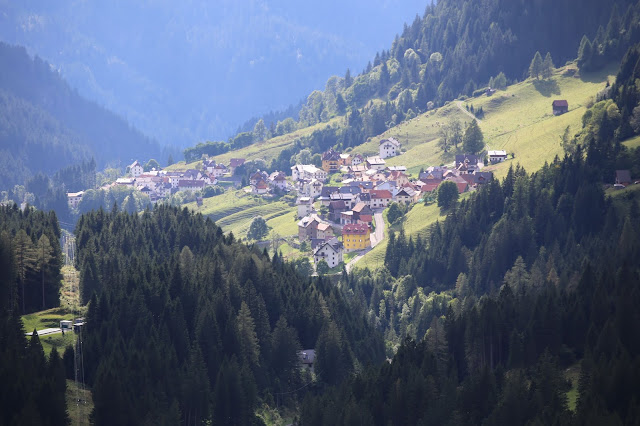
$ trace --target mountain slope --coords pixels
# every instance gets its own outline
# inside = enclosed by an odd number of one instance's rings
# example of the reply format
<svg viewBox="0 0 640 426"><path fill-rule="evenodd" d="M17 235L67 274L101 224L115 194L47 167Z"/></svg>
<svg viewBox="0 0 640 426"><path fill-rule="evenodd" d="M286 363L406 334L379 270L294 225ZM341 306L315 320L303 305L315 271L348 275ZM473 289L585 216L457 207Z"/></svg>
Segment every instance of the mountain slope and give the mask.
<svg viewBox="0 0 640 426"><path fill-rule="evenodd" d="M115 114L83 98L66 83L49 65L38 58L30 58L24 48L0 43L0 118L3 123L1 137L2 162L0 187L6 188L16 183L23 183L25 178L38 172L52 173L68 165L95 157L99 166L111 163L127 164L133 158L161 158L161 149L157 143L148 139Z"/></svg>

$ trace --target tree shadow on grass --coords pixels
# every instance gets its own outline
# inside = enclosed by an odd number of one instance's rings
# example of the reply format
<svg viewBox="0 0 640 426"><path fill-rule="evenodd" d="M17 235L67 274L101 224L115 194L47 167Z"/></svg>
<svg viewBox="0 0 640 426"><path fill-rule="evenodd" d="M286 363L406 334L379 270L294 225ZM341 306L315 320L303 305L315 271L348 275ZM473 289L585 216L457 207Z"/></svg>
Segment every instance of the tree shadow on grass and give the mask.
<svg viewBox="0 0 640 426"><path fill-rule="evenodd" d="M533 80L533 84L536 90L542 95L546 97L550 97L553 95L559 95L561 92L559 86L555 80Z"/></svg>

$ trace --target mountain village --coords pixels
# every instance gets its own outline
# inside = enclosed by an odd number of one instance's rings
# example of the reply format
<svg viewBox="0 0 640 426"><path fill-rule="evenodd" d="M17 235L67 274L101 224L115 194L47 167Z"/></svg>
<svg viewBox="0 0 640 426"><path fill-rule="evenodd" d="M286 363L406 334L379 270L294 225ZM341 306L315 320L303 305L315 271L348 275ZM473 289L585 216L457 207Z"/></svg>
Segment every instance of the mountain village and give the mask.
<svg viewBox="0 0 640 426"><path fill-rule="evenodd" d="M258 170L250 174L244 192L270 200L284 194L294 194L298 221L297 243L310 245L316 266L323 259L331 269L343 263L345 254L352 252L366 252L376 245L384 236L383 210L394 202L408 206L418 202L435 200L435 192L442 181L453 181L460 193L471 191L493 179L493 172L483 172L483 158L477 155L467 154L456 155L454 163L448 165L425 167L416 178L411 178L405 166L387 166L385 159L399 155L402 151L401 143L393 137L380 141L378 155L364 157L355 153L343 153L330 149L322 154L322 165L298 164L292 165L288 174L283 171L266 172ZM134 161L128 168L128 175L104 186L105 190L117 186L130 187L148 196L152 204L165 200L171 195L181 191L195 193L197 205L202 205L205 188L225 183L232 188L244 183L237 170L246 164L245 158L232 158L226 165L209 158L203 158L201 167L181 170L145 170L140 162ZM498 163L507 159L506 151L487 151L488 163ZM67 193L70 207L77 208L85 192Z"/></svg>

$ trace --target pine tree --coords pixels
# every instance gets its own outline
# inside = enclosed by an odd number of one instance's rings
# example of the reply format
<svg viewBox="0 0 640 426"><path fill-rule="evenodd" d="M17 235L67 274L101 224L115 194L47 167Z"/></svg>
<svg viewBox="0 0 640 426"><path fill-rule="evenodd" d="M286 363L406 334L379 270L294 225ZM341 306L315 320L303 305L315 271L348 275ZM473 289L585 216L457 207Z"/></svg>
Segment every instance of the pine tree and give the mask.
<svg viewBox="0 0 640 426"><path fill-rule="evenodd" d="M466 152L472 154L478 153L484 149L484 138L481 130L477 122L477 120L473 120L469 125L465 131L463 139L463 147Z"/></svg>
<svg viewBox="0 0 640 426"><path fill-rule="evenodd" d="M553 70L554 66L551 56L550 52L547 52L542 65L541 72L543 78L546 79L550 78L552 75Z"/></svg>
<svg viewBox="0 0 640 426"><path fill-rule="evenodd" d="M42 307L43 311L46 307L45 294L45 280L46 270L49 266L49 262L53 259L54 250L51 246L49 238L43 233L37 243L36 252L38 269L41 274L42 288Z"/></svg>
<svg viewBox="0 0 640 426"><path fill-rule="evenodd" d="M243 301L236 320L240 347L243 360L251 365L257 365L259 361L260 351L254 321L251 315L248 305Z"/></svg>
<svg viewBox="0 0 640 426"><path fill-rule="evenodd" d="M534 56L534 57L531 62L529 69L529 74L530 78L534 78L539 79L540 74L542 73L543 61L543 60L539 51L537 51Z"/></svg>

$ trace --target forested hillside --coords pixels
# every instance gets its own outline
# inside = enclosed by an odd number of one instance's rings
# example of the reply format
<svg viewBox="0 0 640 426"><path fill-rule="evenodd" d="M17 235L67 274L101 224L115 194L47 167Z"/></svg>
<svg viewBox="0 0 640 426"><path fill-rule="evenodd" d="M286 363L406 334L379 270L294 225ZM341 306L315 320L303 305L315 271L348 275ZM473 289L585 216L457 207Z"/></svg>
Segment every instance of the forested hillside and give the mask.
<svg viewBox="0 0 640 426"><path fill-rule="evenodd" d="M164 157L157 143L147 138L121 118L98 105L83 98L67 84L51 66L37 57L31 59L24 48L0 43L0 153L0 188L9 189L16 184L24 184L28 178L39 172L50 175L65 167L95 158L99 168L109 164L127 165L134 158L147 159Z"/></svg>
<svg viewBox="0 0 640 426"><path fill-rule="evenodd" d="M58 243L59 230L55 215L29 211L22 213L18 210L0 207L0 425L40 425L63 426L69 424L65 396L66 384L64 367L60 356L55 348L51 351L49 359L46 359L38 335L27 338L20 316L21 312L42 308L41 301L46 296L46 307L57 306L59 302L58 292L60 281L60 251ZM44 274L38 272L37 244L44 249L45 256L51 259L39 264L44 268ZM43 294L40 279L46 278Z"/></svg>
<svg viewBox="0 0 640 426"><path fill-rule="evenodd" d="M638 93L636 79L640 74L637 46L626 54L610 96L586 111L583 130L570 142L568 155L531 174L520 168L512 169L502 182L494 181L451 211L444 222L435 224L426 240L414 239L401 234L389 242L384 266L395 279L367 272L349 277L345 284L369 307L370 317L389 336L407 336L390 365L371 369L338 388L305 402L302 418L304 424L345 424L355 415L371 420L371 424L562 424L636 424L640 419L639 392L633 384L640 376L640 336L634 324L640 323L636 306L640 301L640 269L636 260L640 252L640 193L634 185L621 192L604 195L603 183L612 182L614 169L640 168L640 148L631 151L621 145L624 103L636 106ZM579 376L569 377L565 371L577 371ZM425 298L433 290L442 294Z"/></svg>
<svg viewBox="0 0 640 426"><path fill-rule="evenodd" d="M598 69L610 62L617 62L632 44L640 41L640 3L627 0L616 3L593 0L582 2L577 6L573 0L549 1L534 4L524 1L493 0L482 2L443 0L427 7L423 17L417 16L393 42L390 49L379 52L359 75L348 70L343 77L332 76L326 83L324 91L315 91L309 95L298 116L276 122L257 122L253 134L255 143L319 123L327 123L334 117L345 115L345 122L316 130L310 138L298 138L296 149L309 148L313 154L330 146L344 149L362 144L367 138L376 136L404 121L461 96L469 97L483 93L488 86L502 88L509 83L529 78L529 67L536 52L549 53L550 60L558 67L577 57L579 66L585 71ZM246 145L237 145L218 142L200 145L190 151L198 157L202 154L217 155ZM272 167L282 167L283 162L275 162Z"/></svg>
<svg viewBox="0 0 640 426"><path fill-rule="evenodd" d="M293 406L300 396L296 390L338 383L359 365L383 360L384 355L381 335L372 329L359 306L346 301L336 287L326 281L299 276L291 265L283 263L277 254L271 260L266 253L236 242L232 235L226 236L207 218L171 207L159 206L138 216L99 210L81 217L76 230L78 251L77 263L81 273L82 299L89 302L84 345L85 378L93 390L95 424L200 424L211 418L215 424L249 424L254 422L254 410L263 402ZM299 369L298 350L316 348L318 383L310 383L310 378Z"/></svg>

